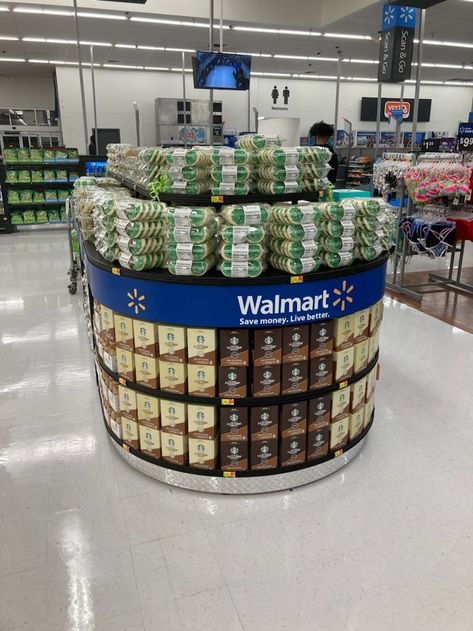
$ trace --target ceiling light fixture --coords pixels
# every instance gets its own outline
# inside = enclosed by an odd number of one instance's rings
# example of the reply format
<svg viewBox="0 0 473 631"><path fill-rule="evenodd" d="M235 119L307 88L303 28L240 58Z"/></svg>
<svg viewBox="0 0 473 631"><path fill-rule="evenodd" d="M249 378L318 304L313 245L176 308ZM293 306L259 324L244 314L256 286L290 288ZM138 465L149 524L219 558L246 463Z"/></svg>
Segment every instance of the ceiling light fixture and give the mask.
<svg viewBox="0 0 473 631"><path fill-rule="evenodd" d="M41 15L41 14L45 15L66 16L72 16L74 15L73 11L63 10L34 8L28 7L14 7L13 12L17 13L36 14Z"/></svg>
<svg viewBox="0 0 473 631"><path fill-rule="evenodd" d="M15 36L6 36L0 35L0 40L3 41L19 41L19 38Z"/></svg>
<svg viewBox="0 0 473 631"><path fill-rule="evenodd" d="M8 12L10 11L9 7L4 6L0 6L0 12Z"/></svg>
<svg viewBox="0 0 473 631"><path fill-rule="evenodd" d="M424 45L443 46L449 47L468 48L468 49L473 48L473 44L471 43L455 42L451 41L433 40L425 39L423 42ZM419 39L414 39L414 43L419 43Z"/></svg>
<svg viewBox="0 0 473 631"><path fill-rule="evenodd" d="M26 62L26 59L20 58L1 57L0 58L0 62Z"/></svg>
<svg viewBox="0 0 473 631"><path fill-rule="evenodd" d="M161 51L165 51L165 49L164 47L160 47L143 45L138 45L137 48L141 50L146 50Z"/></svg>
<svg viewBox="0 0 473 631"><path fill-rule="evenodd" d="M165 47L165 51L168 52L187 52L191 53L196 52L195 49L176 48L170 47Z"/></svg>
<svg viewBox="0 0 473 631"><path fill-rule="evenodd" d="M144 66L145 71L146 70L153 71L170 71L170 68L168 67L156 67Z"/></svg>
<svg viewBox="0 0 473 631"><path fill-rule="evenodd" d="M367 40L372 40L372 37L368 35L350 34L338 33L326 32L321 34L325 37L336 38L346 39Z"/></svg>
<svg viewBox="0 0 473 631"><path fill-rule="evenodd" d="M124 69L143 70L144 66L131 65L119 64L103 64L104 69L105 68L115 68Z"/></svg>
<svg viewBox="0 0 473 631"><path fill-rule="evenodd" d="M128 16L118 14L98 13L79 11L78 14L79 17L87 18L108 19L113 20L128 21Z"/></svg>
<svg viewBox="0 0 473 631"><path fill-rule="evenodd" d="M138 47L134 44L115 44L114 46L118 48L129 49L135 49Z"/></svg>

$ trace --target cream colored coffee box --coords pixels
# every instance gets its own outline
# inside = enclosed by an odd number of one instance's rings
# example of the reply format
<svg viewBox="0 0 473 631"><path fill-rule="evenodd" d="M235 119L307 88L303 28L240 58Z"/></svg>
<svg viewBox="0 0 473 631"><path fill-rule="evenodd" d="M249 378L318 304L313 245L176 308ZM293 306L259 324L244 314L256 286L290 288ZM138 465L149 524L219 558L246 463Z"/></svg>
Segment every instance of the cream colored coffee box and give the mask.
<svg viewBox="0 0 473 631"><path fill-rule="evenodd" d="M187 434L186 411L186 404L180 402L162 399L160 400L161 413L161 427L163 431L170 433L181 435Z"/></svg>
<svg viewBox="0 0 473 631"><path fill-rule="evenodd" d="M156 429L160 429L160 403L158 398L140 393L136 393L137 407L137 417L139 422L145 422L148 427L153 427Z"/></svg>
<svg viewBox="0 0 473 631"><path fill-rule="evenodd" d="M342 382L353 376L354 362L354 348L353 346L346 349L339 351L333 353L333 359L335 370L335 381Z"/></svg>
<svg viewBox="0 0 473 631"><path fill-rule="evenodd" d="M186 436L182 436L161 431L161 442L162 458L173 463L183 465L187 464L188 450L188 440Z"/></svg>
<svg viewBox="0 0 473 631"><path fill-rule="evenodd" d="M349 387L333 392L332 397L332 409L331 420L332 422L348 415L349 410L350 398L350 388Z"/></svg>
<svg viewBox="0 0 473 631"><path fill-rule="evenodd" d="M136 377L135 368L134 353L131 351L125 350L121 348L117 348L117 371L119 375L129 381L134 382Z"/></svg>
<svg viewBox="0 0 473 631"><path fill-rule="evenodd" d="M349 415L349 439L350 441L357 437L362 431L364 426L364 420L365 410L363 406L362 408L355 412Z"/></svg>
<svg viewBox="0 0 473 631"><path fill-rule="evenodd" d="M187 344L188 364L215 366L217 362L217 341L215 329L207 329L187 328Z"/></svg>
<svg viewBox="0 0 473 631"><path fill-rule="evenodd" d="M157 323L138 320L134 319L133 322L133 328L135 352L148 357L159 357L158 348L158 327Z"/></svg>
<svg viewBox="0 0 473 631"><path fill-rule="evenodd" d="M123 441L132 447L136 449L140 449L139 434L139 426L137 422L129 419L122 414L122 437Z"/></svg>
<svg viewBox="0 0 473 631"><path fill-rule="evenodd" d="M134 351L134 345L133 322L132 318L116 314L114 314L115 337L117 349L119 348L130 351Z"/></svg>
<svg viewBox="0 0 473 631"><path fill-rule="evenodd" d="M139 430L140 448L142 452L157 458L161 458L161 433L159 429L148 427L144 421L139 423Z"/></svg>
<svg viewBox="0 0 473 631"><path fill-rule="evenodd" d="M158 327L159 347L160 359L165 361L184 364L186 361L186 333L185 328L176 326L160 325Z"/></svg>
<svg viewBox="0 0 473 631"><path fill-rule="evenodd" d="M351 386L351 399L350 409L353 413L365 405L365 401L367 382L367 378L365 377L358 381Z"/></svg>
<svg viewBox="0 0 473 631"><path fill-rule="evenodd" d="M113 310L108 308L101 304L100 307L101 329L103 337L107 339L112 342L115 342L115 338L114 315Z"/></svg>
<svg viewBox="0 0 473 631"><path fill-rule="evenodd" d="M354 313L354 344L358 344L360 342L366 340L369 334L370 314L370 308L368 308Z"/></svg>
<svg viewBox="0 0 473 631"><path fill-rule="evenodd" d="M383 299L380 299L378 302L371 306L370 311L370 326L369 330L370 336L376 330L381 323L383 317L384 305Z"/></svg>
<svg viewBox="0 0 473 631"><path fill-rule="evenodd" d="M366 393L365 395L366 401L370 398L373 393L375 389L377 371L377 367L378 363L370 372L367 376L367 382Z"/></svg>
<svg viewBox="0 0 473 631"><path fill-rule="evenodd" d="M159 388L159 367L158 358L146 356L136 353L135 354L136 383L155 389Z"/></svg>
<svg viewBox="0 0 473 631"><path fill-rule="evenodd" d="M369 349L368 362L371 362L374 358L379 348L379 339L380 331L378 328L372 335L369 339Z"/></svg>
<svg viewBox="0 0 473 631"><path fill-rule="evenodd" d="M102 323L100 313L100 311L95 308L94 307L92 320L93 322L93 329L96 336L100 336L102 332Z"/></svg>
<svg viewBox="0 0 473 631"><path fill-rule="evenodd" d="M112 413L110 416L110 427L112 431L118 438L122 439L122 430L121 417L119 413Z"/></svg>
<svg viewBox="0 0 473 631"><path fill-rule="evenodd" d="M211 440L215 438L216 434L216 415L217 409L213 406L188 404L187 409L187 414L188 432L189 438L196 438L206 440Z"/></svg>
<svg viewBox="0 0 473 631"><path fill-rule="evenodd" d="M353 345L354 331L354 314L344 317L335 319L334 324L334 350L337 351L343 350Z"/></svg>
<svg viewBox="0 0 473 631"><path fill-rule="evenodd" d="M103 340L103 360L106 367L110 370L114 372L118 371L117 355L116 352L115 343L108 340Z"/></svg>
<svg viewBox="0 0 473 631"><path fill-rule="evenodd" d="M216 469L217 447L217 438L204 440L197 438L189 438L189 465L197 468Z"/></svg>
<svg viewBox="0 0 473 631"><path fill-rule="evenodd" d="M161 390L179 394L186 394L186 387L187 365L159 360L160 384L160 388Z"/></svg>
<svg viewBox="0 0 473 631"><path fill-rule="evenodd" d="M370 338L367 339L354 345L354 372L359 373L367 367L368 363L369 354Z"/></svg>
<svg viewBox="0 0 473 631"><path fill-rule="evenodd" d="M119 411L119 407L120 403L119 404L118 386L118 382L114 381L115 380L110 380L108 388L108 399L111 406L114 411Z"/></svg>
<svg viewBox="0 0 473 631"><path fill-rule="evenodd" d="M199 396L216 397L216 367L214 366L194 365L190 364L187 366L188 386L188 391L189 395Z"/></svg>
<svg viewBox="0 0 473 631"><path fill-rule="evenodd" d="M365 410L364 425L365 428L370 424L374 410L375 404L375 398L374 393L368 400L365 406Z"/></svg>
<svg viewBox="0 0 473 631"><path fill-rule="evenodd" d="M345 447L348 441L349 423L349 418L350 417L346 416L334 422L332 422L330 428L330 451L336 451Z"/></svg>
<svg viewBox="0 0 473 631"><path fill-rule="evenodd" d="M97 352L100 358L104 359L104 346L100 337L98 336L96 336L95 340Z"/></svg>
<svg viewBox="0 0 473 631"><path fill-rule="evenodd" d="M119 396L119 400L120 412L123 416L128 418L132 420L137 420L137 400L135 391L125 386L119 385L118 390Z"/></svg>

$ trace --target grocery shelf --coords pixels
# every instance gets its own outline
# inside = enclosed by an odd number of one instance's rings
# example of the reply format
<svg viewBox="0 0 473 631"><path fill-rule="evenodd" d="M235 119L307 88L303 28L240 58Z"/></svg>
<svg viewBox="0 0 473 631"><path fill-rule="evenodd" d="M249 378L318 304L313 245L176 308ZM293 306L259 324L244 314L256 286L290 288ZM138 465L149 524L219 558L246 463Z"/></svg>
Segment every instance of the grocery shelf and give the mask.
<svg viewBox="0 0 473 631"><path fill-rule="evenodd" d="M26 189L42 188L45 186L52 186L52 185L63 188L68 187L72 187L74 184L74 180L70 181L66 180L45 180L37 182L6 182L6 184L9 188Z"/></svg>
<svg viewBox="0 0 473 631"><path fill-rule="evenodd" d="M41 208L45 206L47 207L52 206L65 205L66 199L62 200L58 200L41 202L25 202L15 203L9 202L9 206L12 212L16 211L27 210L31 208Z"/></svg>
<svg viewBox="0 0 473 631"><path fill-rule="evenodd" d="M78 167L79 163L79 160L71 160L69 161L65 160L63 161L54 161L32 162L7 162L2 165L6 168L18 168L22 169L35 168L42 168L46 166L49 167L54 166L68 168Z"/></svg>
<svg viewBox="0 0 473 631"><path fill-rule="evenodd" d="M379 357L378 351L375 356L365 369L354 375L341 383L335 383L328 387L309 390L302 393L265 397L248 397L234 398L198 396L179 394L144 386L128 380L111 371L105 364L101 357L97 354L96 359L101 368L111 377L122 385L141 393L165 399L202 405L211 405L225 407L233 406L246 407L278 405L289 403L295 403L321 397L346 388L367 376L375 367Z"/></svg>

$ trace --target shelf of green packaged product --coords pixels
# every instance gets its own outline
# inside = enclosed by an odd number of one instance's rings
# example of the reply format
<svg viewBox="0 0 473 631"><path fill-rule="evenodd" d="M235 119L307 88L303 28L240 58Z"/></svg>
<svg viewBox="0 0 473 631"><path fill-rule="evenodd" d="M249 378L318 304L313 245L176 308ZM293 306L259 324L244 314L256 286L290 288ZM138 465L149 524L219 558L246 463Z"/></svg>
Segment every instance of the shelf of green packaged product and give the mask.
<svg viewBox="0 0 473 631"><path fill-rule="evenodd" d="M20 211L23 209L28 209L32 207L37 208L52 206L64 205L67 199L62 199L64 200L59 200L39 202L25 202L15 203L9 202L9 206L12 211Z"/></svg>
<svg viewBox="0 0 473 631"><path fill-rule="evenodd" d="M63 161L53 161L31 162L7 162L3 164L7 168L35 168L47 166L55 166L67 168L77 167L79 164L79 160L72 160L68 161L67 160Z"/></svg>
<svg viewBox="0 0 473 631"><path fill-rule="evenodd" d="M72 187L75 181L63 180L41 180L43 181L29 182L6 182L6 185L10 188L24 189L28 189L41 188L45 186L54 185L61 187L61 188Z"/></svg>
<svg viewBox="0 0 473 631"><path fill-rule="evenodd" d="M251 193L244 195L213 195L209 193L197 195L184 194L180 193L159 193L159 200L167 203L171 205L190 206L233 204L257 204L268 203L268 199L271 198L271 203L280 202L289 202L296 203L302 199L309 201L317 201L321 200L324 192L310 192L306 191L295 193L269 194ZM127 179L112 171L107 174L120 181L122 185L136 193L141 197L145 199L150 199L151 195L146 187Z"/></svg>

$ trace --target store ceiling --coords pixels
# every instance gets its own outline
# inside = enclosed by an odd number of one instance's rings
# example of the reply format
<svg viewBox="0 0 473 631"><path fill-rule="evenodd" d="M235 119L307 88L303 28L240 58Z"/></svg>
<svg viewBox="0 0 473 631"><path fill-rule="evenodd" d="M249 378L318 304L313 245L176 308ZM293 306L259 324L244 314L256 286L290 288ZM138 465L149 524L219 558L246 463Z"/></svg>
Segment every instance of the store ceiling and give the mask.
<svg viewBox="0 0 473 631"><path fill-rule="evenodd" d="M242 27L273 28L274 25L224 20L224 50L231 52L245 52L273 55L273 57L253 57L253 69L255 73L284 73L305 76L335 76L337 69L336 61L319 61L317 57L336 58L337 46L341 49L343 59L376 60L378 56L378 37L381 9L381 3L375 3L321 28L301 25L300 29L366 37L359 39L331 36L266 33L237 30ZM128 18L119 20L81 17L79 21L81 41L107 44L94 47L95 64L111 66L132 66L176 68L181 66L181 52L124 48L116 45L152 46L181 49L208 49L208 28L136 21L132 17L203 22L203 19L186 16L145 14L134 9L139 5L123 4L131 12L111 11L109 7L122 6L115 3L94 2L94 11ZM51 15L17 12L14 8L38 10L45 9L71 11L71 5L9 4L0 0L0 7L9 7L9 11L0 12L0 74L49 74L55 65L32 62L50 61L77 62L76 46L69 44L25 41L25 38L75 40L75 33L72 17L65 15ZM465 0L447 0L427 11L425 38L435 42L445 41L465 44L470 47L427 44L424 49L424 63L461 66L457 68L423 67L422 78L427 81L473 81L473 2ZM357 62L343 63L342 75L348 77L376 79L377 64ZM89 61L89 45L81 46L84 61ZM316 59L291 59L274 57L274 55L312 57ZM345 8L369 4L358 0L358 2L344 2ZM7 62L8 58L25 59L27 63ZM90 0L85 11L94 14ZM190 53L186 53L186 66L190 68ZM18 37L17 42L1 38ZM146 5L140 5L140 11L146 10ZM215 43L220 35L215 32ZM289 28L283 23L280 28Z"/></svg>

